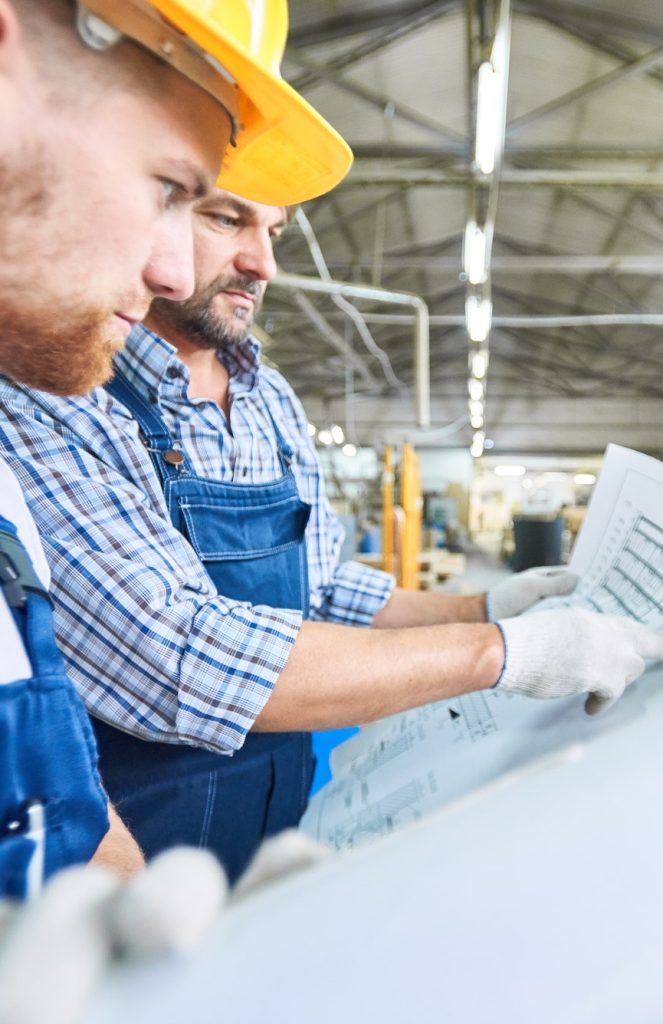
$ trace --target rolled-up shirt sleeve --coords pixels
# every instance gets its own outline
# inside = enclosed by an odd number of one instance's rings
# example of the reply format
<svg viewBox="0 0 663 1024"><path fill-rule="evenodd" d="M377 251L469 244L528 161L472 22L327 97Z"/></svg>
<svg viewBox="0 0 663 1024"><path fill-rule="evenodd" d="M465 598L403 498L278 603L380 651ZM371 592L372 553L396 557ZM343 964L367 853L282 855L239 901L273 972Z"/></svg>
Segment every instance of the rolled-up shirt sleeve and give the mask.
<svg viewBox="0 0 663 1024"><path fill-rule="evenodd" d="M395 579L391 575L355 561L346 561L338 565L329 584L318 591L316 605L312 612L312 618L333 622L365 627L371 625L374 617L388 601L395 586Z"/></svg>
<svg viewBox="0 0 663 1024"><path fill-rule="evenodd" d="M302 613L232 600L219 595L192 548L172 525L146 451L134 437L123 456L104 434L104 415L78 411L73 399L63 419L52 419L46 409L7 399L0 389L0 438L7 460L19 478L39 530L51 566L57 638L73 680L89 711L106 722L147 739L194 744L226 754L238 749L266 703L295 643L302 622ZM126 432L138 429L127 417Z"/></svg>

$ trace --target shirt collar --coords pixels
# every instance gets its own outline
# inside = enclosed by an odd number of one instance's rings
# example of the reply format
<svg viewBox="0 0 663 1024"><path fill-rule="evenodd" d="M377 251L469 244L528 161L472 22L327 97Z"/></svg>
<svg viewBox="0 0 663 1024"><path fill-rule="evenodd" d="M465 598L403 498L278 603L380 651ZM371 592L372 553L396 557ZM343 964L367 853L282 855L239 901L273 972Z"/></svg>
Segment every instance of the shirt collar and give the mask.
<svg viewBox="0 0 663 1024"><path fill-rule="evenodd" d="M185 398L190 380L188 368L178 357L175 347L142 324L138 324L132 329L125 346L115 357L115 364L140 393L149 396L160 396L166 387L172 396L173 389L180 390ZM257 385L260 365L261 348L260 341L249 335L243 342L219 351L218 357L228 369L233 390L250 391Z"/></svg>
<svg viewBox="0 0 663 1024"><path fill-rule="evenodd" d="M231 389L233 393L250 391L257 385L260 366L261 346L257 339L250 335L240 343L219 350L218 357L229 372Z"/></svg>

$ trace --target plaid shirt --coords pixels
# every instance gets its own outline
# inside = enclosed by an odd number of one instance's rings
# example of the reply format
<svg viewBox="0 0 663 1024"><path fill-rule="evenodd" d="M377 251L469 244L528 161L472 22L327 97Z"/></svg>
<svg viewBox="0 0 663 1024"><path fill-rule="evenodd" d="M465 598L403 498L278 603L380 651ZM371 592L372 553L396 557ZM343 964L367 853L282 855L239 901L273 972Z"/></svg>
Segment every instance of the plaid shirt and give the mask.
<svg viewBox="0 0 663 1024"><path fill-rule="evenodd" d="M51 567L57 635L72 677L91 714L143 738L188 743L227 753L238 748L268 699L298 635L302 613L234 600L219 595L192 547L172 525L153 464L138 436L138 426L125 408L100 388L83 398L63 399L15 385L0 377L0 441L4 457L18 476L42 538ZM353 562L337 563L343 531L325 496L320 467L302 407L281 374L259 363L260 346L252 339L221 356L230 373L231 433L221 410L214 402L187 397L188 371L169 344L143 327L135 328L117 362L130 380L159 407L171 431L187 452L197 476L257 484L281 476L272 418L295 453L293 468L301 498L313 507L306 534L312 619L366 627L389 598L394 582L391 576Z"/></svg>

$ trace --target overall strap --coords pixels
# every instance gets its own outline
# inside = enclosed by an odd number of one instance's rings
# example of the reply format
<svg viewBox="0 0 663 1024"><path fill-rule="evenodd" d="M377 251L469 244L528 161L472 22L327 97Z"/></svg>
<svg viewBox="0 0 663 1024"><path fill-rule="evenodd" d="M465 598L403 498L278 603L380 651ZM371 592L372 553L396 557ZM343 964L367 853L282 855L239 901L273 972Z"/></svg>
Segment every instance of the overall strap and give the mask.
<svg viewBox="0 0 663 1024"><path fill-rule="evenodd" d="M19 538L15 524L0 516L0 585L9 606L13 609L21 609L26 605L28 593L36 594L50 602L49 594L37 575L27 552Z"/></svg>
<svg viewBox="0 0 663 1024"><path fill-rule="evenodd" d="M122 372L116 369L112 380L106 384L105 388L111 396L127 407L138 423L142 439L150 455L162 485L169 479L177 479L179 472L187 463L186 457L179 444L172 436L163 418L158 411L158 407L148 402L134 385L130 383Z"/></svg>
<svg viewBox="0 0 663 1024"><path fill-rule="evenodd" d="M186 454L172 436L156 404L149 403L145 398L120 370L116 369L113 378L104 386L108 393L127 407L139 424L142 437L151 457L163 486L167 479L177 479L181 468L188 468ZM276 440L280 466L284 475L290 471L294 453L293 449L285 440L269 408L266 403L265 408L272 425Z"/></svg>
<svg viewBox="0 0 663 1024"><path fill-rule="evenodd" d="M265 408L272 424L276 439L277 447L281 469L284 475L290 472L290 468L293 460L294 452L293 448L286 442L266 402Z"/></svg>
<svg viewBox="0 0 663 1024"><path fill-rule="evenodd" d="M29 555L19 538L16 526L4 517L0 517L0 585L28 654L35 676L64 674L65 670L61 654L55 642L53 623L52 601L48 592L37 575Z"/></svg>

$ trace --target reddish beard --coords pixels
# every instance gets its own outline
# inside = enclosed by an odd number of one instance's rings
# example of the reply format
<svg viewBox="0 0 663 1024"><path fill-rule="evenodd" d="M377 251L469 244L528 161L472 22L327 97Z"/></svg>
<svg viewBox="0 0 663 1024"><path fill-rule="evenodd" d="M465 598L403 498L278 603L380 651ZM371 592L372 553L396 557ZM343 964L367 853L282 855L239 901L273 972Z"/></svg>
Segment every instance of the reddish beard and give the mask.
<svg viewBox="0 0 663 1024"><path fill-rule="evenodd" d="M83 394L112 377L112 357L123 341L119 333L113 334L112 312L54 309L50 314L27 309L14 309L4 306L0 336L0 372L16 382L58 395Z"/></svg>

